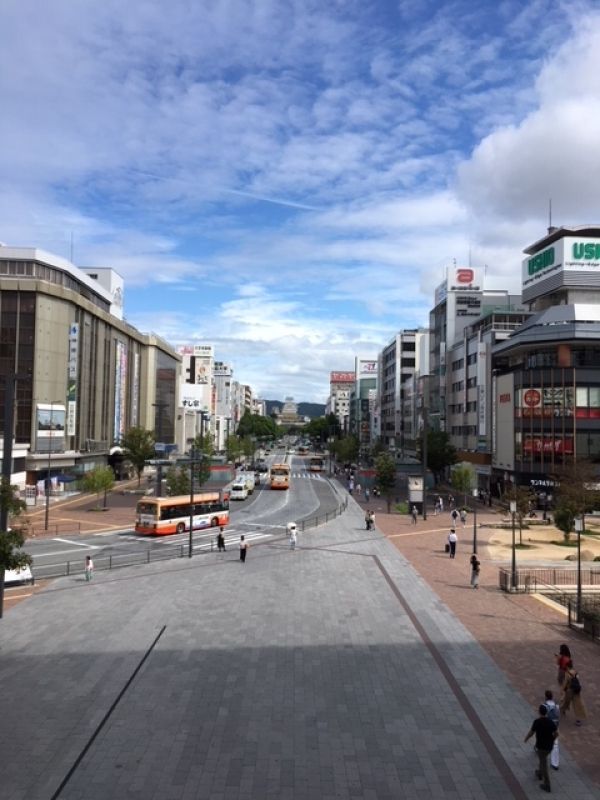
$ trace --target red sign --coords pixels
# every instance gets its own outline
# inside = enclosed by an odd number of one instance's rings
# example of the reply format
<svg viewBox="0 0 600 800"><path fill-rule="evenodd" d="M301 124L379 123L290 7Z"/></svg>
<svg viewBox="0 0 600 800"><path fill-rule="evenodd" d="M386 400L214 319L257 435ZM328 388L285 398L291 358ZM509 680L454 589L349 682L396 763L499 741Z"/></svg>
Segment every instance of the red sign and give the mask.
<svg viewBox="0 0 600 800"><path fill-rule="evenodd" d="M499 395L499 401L501 404L504 403L509 403L511 400L511 396L510 392L506 393L503 393Z"/></svg>
<svg viewBox="0 0 600 800"><path fill-rule="evenodd" d="M356 379L354 372L330 372L330 383L350 383L354 384Z"/></svg>
<svg viewBox="0 0 600 800"><path fill-rule="evenodd" d="M461 268L456 270L456 282L460 284L470 284L473 282L475 275L474 270L470 268Z"/></svg>
<svg viewBox="0 0 600 800"><path fill-rule="evenodd" d="M525 405L531 408L540 405L541 401L541 395L539 391L535 389L528 389L524 394L523 400Z"/></svg>

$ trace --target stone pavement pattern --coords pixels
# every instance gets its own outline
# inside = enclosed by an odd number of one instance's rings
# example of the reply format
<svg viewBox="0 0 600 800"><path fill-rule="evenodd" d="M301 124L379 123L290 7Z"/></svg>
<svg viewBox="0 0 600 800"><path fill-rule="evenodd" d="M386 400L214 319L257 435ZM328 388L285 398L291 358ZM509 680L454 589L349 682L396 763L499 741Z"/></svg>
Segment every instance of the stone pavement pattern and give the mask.
<svg viewBox="0 0 600 800"><path fill-rule="evenodd" d="M252 548L243 567L235 554L207 556L97 575L91 584L65 577L15 608L2 620L0 674L5 690L0 731L0 784L4 800L97 800L128 798L239 800L338 798L478 798L539 797L531 746L521 743L534 714L478 642L380 532L365 533L360 509L352 503L349 513L300 537L300 549L292 553L285 541ZM598 790L564 753L560 772L552 776L555 791L567 800L599 798Z"/></svg>

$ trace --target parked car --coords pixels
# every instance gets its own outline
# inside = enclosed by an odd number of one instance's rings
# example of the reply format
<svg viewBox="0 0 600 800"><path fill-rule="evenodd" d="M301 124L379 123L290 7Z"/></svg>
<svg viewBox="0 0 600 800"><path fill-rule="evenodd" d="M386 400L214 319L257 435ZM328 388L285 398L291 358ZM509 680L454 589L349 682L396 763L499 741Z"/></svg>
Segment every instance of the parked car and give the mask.
<svg viewBox="0 0 600 800"><path fill-rule="evenodd" d="M33 574L29 566L25 566L15 570L5 570L4 577L5 585L29 584L33 585L35 581Z"/></svg>

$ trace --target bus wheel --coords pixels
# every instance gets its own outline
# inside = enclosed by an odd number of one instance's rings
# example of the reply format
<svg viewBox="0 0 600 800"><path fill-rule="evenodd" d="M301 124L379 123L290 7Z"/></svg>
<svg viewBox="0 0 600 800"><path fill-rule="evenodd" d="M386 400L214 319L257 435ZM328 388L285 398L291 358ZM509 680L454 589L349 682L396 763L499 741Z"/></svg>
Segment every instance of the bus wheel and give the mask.
<svg viewBox="0 0 600 800"><path fill-rule="evenodd" d="M217 517L213 517L211 520L211 524L210 522L211 527L217 527L218 523L218 519Z"/></svg>
<svg viewBox="0 0 600 800"><path fill-rule="evenodd" d="M177 524L176 531L179 535L180 534L184 533L186 529L185 523L181 522Z"/></svg>

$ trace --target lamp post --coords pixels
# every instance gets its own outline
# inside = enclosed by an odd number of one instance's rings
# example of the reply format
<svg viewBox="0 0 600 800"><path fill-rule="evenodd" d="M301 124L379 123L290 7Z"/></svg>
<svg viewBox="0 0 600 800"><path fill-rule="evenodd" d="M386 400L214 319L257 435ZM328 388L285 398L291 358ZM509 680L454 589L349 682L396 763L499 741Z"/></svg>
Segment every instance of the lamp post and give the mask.
<svg viewBox="0 0 600 800"><path fill-rule="evenodd" d="M576 620L579 625L581 622L582 600L581 564L581 534L584 529L584 515L582 514L575 518L574 522L577 535L577 583L576 606Z"/></svg>
<svg viewBox="0 0 600 800"><path fill-rule="evenodd" d="M423 375L423 405L422 410L423 414L422 439L422 466L423 496L423 505L422 512L423 520L427 519L426 499L427 489L427 471L428 449L428 379L429 375Z"/></svg>
<svg viewBox="0 0 600 800"><path fill-rule="evenodd" d="M517 586L516 556L515 526L515 517L517 509L517 505L516 501L510 501L510 510L512 518L512 553L511 576L511 589L516 592Z"/></svg>
<svg viewBox="0 0 600 800"><path fill-rule="evenodd" d="M478 489L476 488L472 490L474 499L473 506L474 509L473 514L473 553L477 555L477 505Z"/></svg>
<svg viewBox="0 0 600 800"><path fill-rule="evenodd" d="M192 546L193 534L194 508L194 474L196 450L194 445L192 442L190 453L190 507L189 530L189 539L188 558L191 558L193 553L193 544Z"/></svg>

